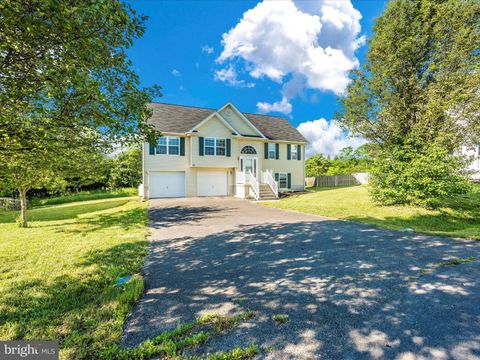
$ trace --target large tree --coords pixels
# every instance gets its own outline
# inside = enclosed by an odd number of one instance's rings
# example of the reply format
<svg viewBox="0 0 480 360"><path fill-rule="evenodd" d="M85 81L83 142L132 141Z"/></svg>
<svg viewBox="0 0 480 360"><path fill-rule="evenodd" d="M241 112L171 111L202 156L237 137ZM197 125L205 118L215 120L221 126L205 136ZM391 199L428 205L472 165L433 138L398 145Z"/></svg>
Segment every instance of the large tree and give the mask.
<svg viewBox="0 0 480 360"><path fill-rule="evenodd" d="M150 112L146 104L159 94L159 87L141 88L139 79L126 55L126 50L144 31L146 18L137 14L126 1L114 0L2 0L0 4L0 163L3 182L0 186L9 185L18 190L22 201L23 223L26 227L26 196L28 189L45 186L65 176L73 176L81 154L88 154L92 149L107 148L113 143L130 144L146 137L152 143L158 134L147 122Z"/></svg>
<svg viewBox="0 0 480 360"><path fill-rule="evenodd" d="M465 179L461 170L465 164L456 152L460 145L472 143L479 140L480 107L480 2L476 0L393 0L388 3L384 13L375 21L373 38L369 42L368 56L364 68L354 72L345 96L342 100L344 109L341 115L342 121L354 134L363 136L369 140L379 165L374 173L378 178L372 182L372 193L377 201L393 203L428 203L437 197L465 190ZM411 166L416 166L420 171L411 171Z"/></svg>
<svg viewBox="0 0 480 360"><path fill-rule="evenodd" d="M131 64L126 55L126 50L144 31L145 16L138 16L128 3L117 0L3 0L0 4L0 153L7 154L18 151L30 151L52 147L81 146L85 138L77 135L88 133L90 142L91 131L100 131L96 140L105 143L115 141L130 142L144 135L154 139L155 133L146 122L149 112L146 105L158 92L159 88L140 89L138 77L131 68ZM65 133L72 134L70 143L60 143Z"/></svg>

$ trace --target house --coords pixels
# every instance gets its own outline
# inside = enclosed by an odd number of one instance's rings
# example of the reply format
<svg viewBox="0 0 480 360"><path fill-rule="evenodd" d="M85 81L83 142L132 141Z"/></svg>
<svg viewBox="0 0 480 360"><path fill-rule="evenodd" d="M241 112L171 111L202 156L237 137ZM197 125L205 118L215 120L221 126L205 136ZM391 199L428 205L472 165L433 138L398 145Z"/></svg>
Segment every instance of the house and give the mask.
<svg viewBox="0 0 480 360"><path fill-rule="evenodd" d="M149 120L162 134L156 145L143 143L143 183L139 189L142 196L148 198L210 196L233 196L244 198L265 199L278 197L279 192L304 190L305 168L305 146L308 142L290 123L287 119L281 117L242 113L231 103L224 104L219 110L161 103L150 104L153 113Z"/></svg>

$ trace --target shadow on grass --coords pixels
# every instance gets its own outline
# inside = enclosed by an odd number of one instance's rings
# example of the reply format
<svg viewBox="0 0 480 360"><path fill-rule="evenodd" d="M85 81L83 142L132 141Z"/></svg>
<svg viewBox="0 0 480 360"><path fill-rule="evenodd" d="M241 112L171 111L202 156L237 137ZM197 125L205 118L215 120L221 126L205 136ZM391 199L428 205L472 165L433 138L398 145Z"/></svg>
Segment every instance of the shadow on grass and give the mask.
<svg viewBox="0 0 480 360"><path fill-rule="evenodd" d="M468 195L460 196L453 199L445 199L441 207L429 213L412 215L407 218L389 216L382 219L368 216L357 216L347 217L348 220L361 222L381 226L393 227L397 229L408 228L413 228L414 231L429 234L438 234L446 236L457 236L480 240L480 193L476 192Z"/></svg>
<svg viewBox="0 0 480 360"><path fill-rule="evenodd" d="M58 206L47 207L29 210L27 215L30 222L41 221L53 221L73 219L78 217L78 216L94 212L110 209L124 205L131 200L125 199L120 200L104 201L94 203L84 204L83 203L58 207ZM16 217L19 215L19 212L9 212L0 215L0 223L8 223L15 222Z"/></svg>
<svg viewBox="0 0 480 360"><path fill-rule="evenodd" d="M147 241L138 241L132 243L120 244L104 250L87 252L68 275L61 275L47 281L39 278L19 281L12 281L4 285L0 298L0 329L7 330L8 339L55 339L60 341L62 349L68 348L71 353L70 358L81 359L92 359L96 351L117 340L120 334L124 319L134 301L138 299L143 289L142 283L138 278L122 287L114 286L116 279L121 276L137 273L140 269L147 251Z"/></svg>

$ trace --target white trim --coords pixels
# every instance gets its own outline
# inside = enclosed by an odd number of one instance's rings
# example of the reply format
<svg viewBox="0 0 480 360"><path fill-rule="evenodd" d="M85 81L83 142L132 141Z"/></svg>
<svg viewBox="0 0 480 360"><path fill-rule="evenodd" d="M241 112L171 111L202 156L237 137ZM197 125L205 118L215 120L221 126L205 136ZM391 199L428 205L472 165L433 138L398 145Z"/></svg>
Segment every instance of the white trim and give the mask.
<svg viewBox="0 0 480 360"><path fill-rule="evenodd" d="M165 135L167 136L162 136L158 139L164 138L167 140L166 145L160 145L158 141L157 140L157 144L155 147L155 154L153 155L175 156L181 156L180 151L181 153L181 141L179 136L175 136ZM178 139L178 154L170 154L170 152L169 147L170 147L169 143L172 138ZM157 153L157 147L159 146L166 146L167 150L168 151L164 154L160 153Z"/></svg>
<svg viewBox="0 0 480 360"><path fill-rule="evenodd" d="M288 185L288 173L282 172L278 172L279 178L278 182L278 186L279 190L289 190ZM280 179L280 175L282 175L283 173L286 177L285 182L286 180L286 186L288 187L282 188L280 185L281 181Z"/></svg>
<svg viewBox="0 0 480 360"><path fill-rule="evenodd" d="M210 157L227 157L227 138L220 137L208 136L209 137L204 136L203 149L203 156ZM206 154L205 148L206 146L206 139L214 139L214 147L213 145L214 150L214 154ZM225 154L223 155L217 155L217 141L220 140L224 140L225 142L224 151L225 149Z"/></svg>
<svg viewBox="0 0 480 360"><path fill-rule="evenodd" d="M217 115L219 119L223 122L223 124L237 135L240 135L237 130L234 129L220 114L216 111L215 111L206 118L203 120L198 124L188 131L188 133L190 133L197 129L207 122L211 120L215 115Z"/></svg>
<svg viewBox="0 0 480 360"><path fill-rule="evenodd" d="M232 107L244 121L258 133L264 139L266 139L266 136L256 127L247 119L243 113L238 110L231 102L228 102L217 111L218 112L220 112L228 106Z"/></svg>
<svg viewBox="0 0 480 360"><path fill-rule="evenodd" d="M267 142L267 158L264 160L275 160L277 159L277 155L279 156L279 154L277 154L277 149L276 143L271 142ZM275 154L273 158L270 157L270 145L273 145Z"/></svg>
<svg viewBox="0 0 480 360"><path fill-rule="evenodd" d="M290 160L297 160L297 161L301 159L298 159L298 151L297 144L290 144ZM293 158L293 147L295 150L295 158Z"/></svg>

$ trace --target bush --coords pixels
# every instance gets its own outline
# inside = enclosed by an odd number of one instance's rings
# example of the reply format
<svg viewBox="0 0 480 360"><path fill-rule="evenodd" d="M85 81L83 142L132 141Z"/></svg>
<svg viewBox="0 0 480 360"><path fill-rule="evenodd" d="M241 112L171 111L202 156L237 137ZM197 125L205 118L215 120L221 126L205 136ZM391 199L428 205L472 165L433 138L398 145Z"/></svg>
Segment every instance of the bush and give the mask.
<svg viewBox="0 0 480 360"><path fill-rule="evenodd" d="M457 194L467 193L471 188L467 174L464 170L467 164L466 159L459 155L452 154L444 147L439 144L423 147L415 146L411 143L407 143L388 154L384 153L379 153L372 169L372 177L370 183L370 191L374 201L383 205L406 204L419 205L429 207L437 207L441 202L442 198L451 197Z"/></svg>

